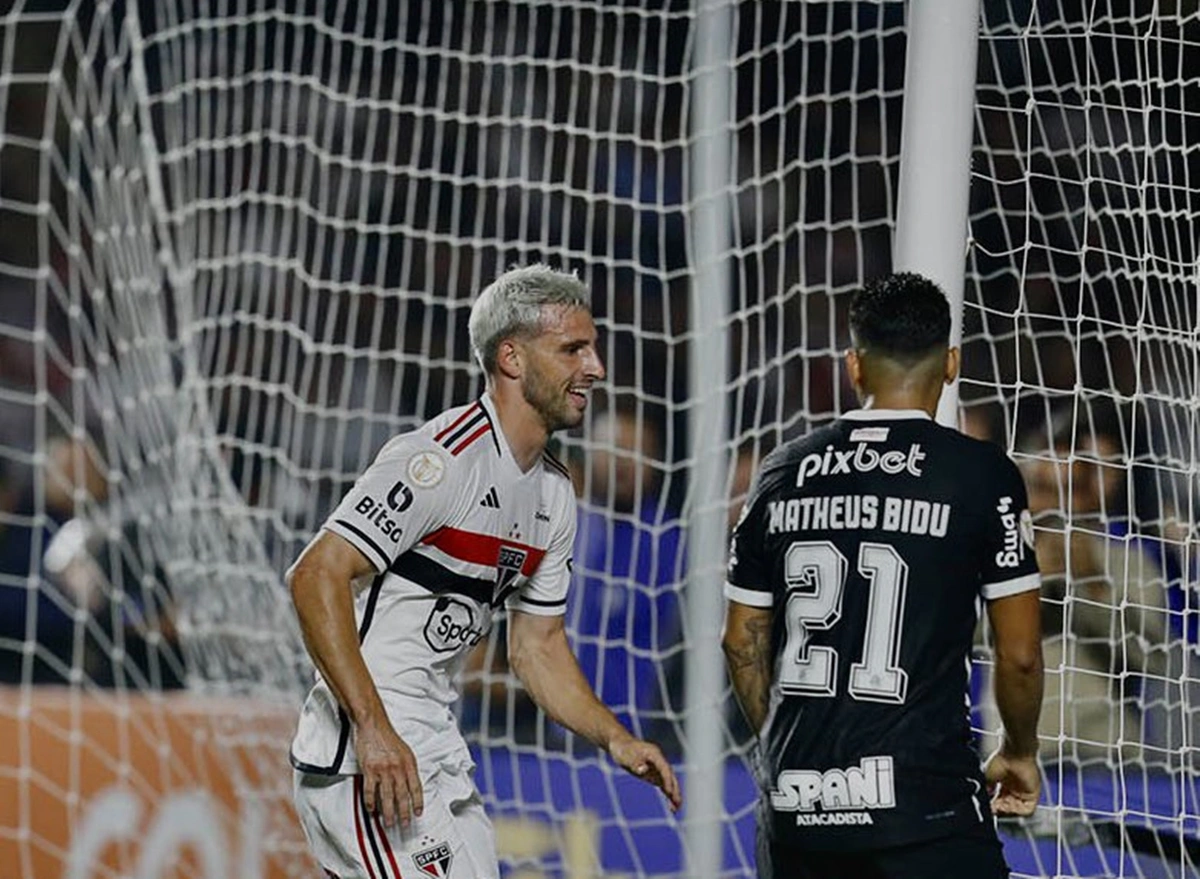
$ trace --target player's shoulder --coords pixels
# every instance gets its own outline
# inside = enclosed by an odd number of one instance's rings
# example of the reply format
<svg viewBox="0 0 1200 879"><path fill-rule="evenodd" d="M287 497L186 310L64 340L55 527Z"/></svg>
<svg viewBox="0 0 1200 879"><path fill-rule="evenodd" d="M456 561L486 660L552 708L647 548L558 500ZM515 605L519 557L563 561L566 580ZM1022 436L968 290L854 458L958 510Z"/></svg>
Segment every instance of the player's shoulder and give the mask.
<svg viewBox="0 0 1200 879"><path fill-rule="evenodd" d="M492 411L482 397L468 404L448 409L425 424L419 432L448 457L460 463L474 460L490 452L493 457L500 457L499 439Z"/></svg>
<svg viewBox="0 0 1200 879"><path fill-rule="evenodd" d="M947 445L951 448L962 467L969 468L973 473L994 474L1009 474L1016 471L1016 465L1003 447L991 441L968 436L953 428L937 425Z"/></svg>
<svg viewBox="0 0 1200 879"><path fill-rule="evenodd" d="M793 467L806 456L816 451L823 451L830 444L840 437L839 422L835 422L817 428L803 435L789 440L779 445L764 457L760 470L764 475Z"/></svg>
<svg viewBox="0 0 1200 879"><path fill-rule="evenodd" d="M802 436L788 440L775 448L764 457L759 467L756 482L756 495L760 496L771 493L782 485L790 485L794 482L795 472L799 462L815 451L823 450L838 437L837 423L833 423L816 429Z"/></svg>
<svg viewBox="0 0 1200 879"><path fill-rule="evenodd" d="M548 448L542 452L541 461L543 470L556 485L574 491L572 478L568 467Z"/></svg>
<svg viewBox="0 0 1200 879"><path fill-rule="evenodd" d="M574 482L566 465L548 449L543 451L540 461L541 498L549 501L551 510L557 515L575 520L577 499Z"/></svg>
<svg viewBox="0 0 1200 879"><path fill-rule="evenodd" d="M448 478L452 481L475 466L483 455L498 458L498 447L491 416L480 400L443 411L414 430L394 436L381 449L376 459L378 463L386 463L401 466L411 483L424 487L433 487Z"/></svg>

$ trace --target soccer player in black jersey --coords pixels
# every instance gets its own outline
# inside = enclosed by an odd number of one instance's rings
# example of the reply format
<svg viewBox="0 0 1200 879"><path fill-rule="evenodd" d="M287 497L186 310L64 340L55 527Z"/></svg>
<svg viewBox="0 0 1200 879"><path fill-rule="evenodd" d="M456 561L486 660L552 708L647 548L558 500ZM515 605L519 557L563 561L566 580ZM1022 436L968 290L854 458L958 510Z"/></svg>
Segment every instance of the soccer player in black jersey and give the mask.
<svg viewBox="0 0 1200 879"><path fill-rule="evenodd" d="M991 814L1031 815L1039 795L1036 730L1043 688L1038 576L1025 488L1017 468L998 447L966 437L933 421L942 388L958 375L959 350L949 346L950 314L945 296L934 283L916 274L898 273L869 284L855 295L850 312L852 344L845 366L864 407L770 454L760 468L733 537L726 589L728 603L723 645L736 694L760 743L759 876L765 879L892 879L990 879L1009 876ZM981 598L986 605L995 645L994 692L1005 728L1003 744L982 769L970 739L967 696L969 653Z"/></svg>

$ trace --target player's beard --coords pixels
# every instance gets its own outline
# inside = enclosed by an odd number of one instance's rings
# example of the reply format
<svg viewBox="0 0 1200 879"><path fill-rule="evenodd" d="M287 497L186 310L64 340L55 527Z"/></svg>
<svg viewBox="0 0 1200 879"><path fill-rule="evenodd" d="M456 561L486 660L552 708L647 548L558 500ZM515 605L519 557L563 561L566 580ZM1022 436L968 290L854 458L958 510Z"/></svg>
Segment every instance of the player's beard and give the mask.
<svg viewBox="0 0 1200 879"><path fill-rule="evenodd" d="M582 413L571 404L566 386L556 386L539 370L535 368L527 371L522 382L522 391L525 400L539 415L548 433L576 426L582 421Z"/></svg>

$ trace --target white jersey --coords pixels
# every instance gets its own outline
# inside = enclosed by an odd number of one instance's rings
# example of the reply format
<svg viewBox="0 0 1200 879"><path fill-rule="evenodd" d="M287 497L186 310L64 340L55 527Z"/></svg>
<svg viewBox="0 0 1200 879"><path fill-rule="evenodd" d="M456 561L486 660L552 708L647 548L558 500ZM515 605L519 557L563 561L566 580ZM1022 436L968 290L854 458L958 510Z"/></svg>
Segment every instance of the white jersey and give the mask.
<svg viewBox="0 0 1200 879"><path fill-rule="evenodd" d="M422 772L471 763L466 746L455 724L450 706L458 697L457 677L466 654L490 631L493 611L501 606L537 615L562 615L565 611L576 516L574 492L566 469L546 453L527 473L520 470L503 435L491 400L485 394L479 401L443 413L414 432L393 438L382 450L322 526L349 541L373 563L378 573L357 584L356 611L362 653L393 725L413 750ZM291 753L292 764L301 771L325 774L357 773L348 719L320 677L303 706Z"/></svg>

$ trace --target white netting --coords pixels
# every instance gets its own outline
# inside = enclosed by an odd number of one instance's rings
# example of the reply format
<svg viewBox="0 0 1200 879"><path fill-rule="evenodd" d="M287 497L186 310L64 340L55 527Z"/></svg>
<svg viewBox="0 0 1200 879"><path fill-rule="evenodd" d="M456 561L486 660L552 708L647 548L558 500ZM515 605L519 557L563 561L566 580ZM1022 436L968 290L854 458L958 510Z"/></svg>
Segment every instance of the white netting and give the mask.
<svg viewBox="0 0 1200 879"><path fill-rule="evenodd" d="M64 830L87 816L101 782L45 770L35 743L58 739L163 808L163 789L212 781L206 764L173 770L168 748L145 767L127 739L114 748L80 707L45 706L34 684L56 679L132 721L146 741L179 743L157 727L183 714L195 741L249 767L232 803L286 800L285 735L270 721L230 726L228 702L174 710L164 688L277 703L284 728L303 691L306 666L281 584L282 571L385 439L480 390L464 327L471 296L506 265L539 259L577 269L592 288L610 381L586 430L563 439L563 455L578 474L582 515L570 625L582 662L604 697L639 730L686 756L680 677L689 634L680 619L689 492L688 375L693 225L696 4L528 3L164 2L16 5L0 36L0 429L2 664L14 687L0 711L22 743L0 773L13 808L0 825L0 851L52 872L69 856ZM1063 808L1010 834L1009 849L1021 873L1153 875L1134 843L1157 847L1178 873L1185 855L1161 829L1193 832L1191 694L1183 681L1191 567L1196 328L1191 222L1195 20L1157 6L1130 14L1094 4L998 3L985 3L965 330L964 412L969 424L1016 449L1045 505L1039 525L1074 577L1047 600L1049 645L1082 673L1086 649L1104 654L1096 674L1051 675L1080 690L1048 703ZM847 292L890 266L904 63L904 5L897 2L731 3L730 181L720 194L731 215L729 321L730 499L745 491L745 463L853 403L838 368ZM681 827L643 790L533 713L520 692L506 686L496 637L468 678L463 723L480 751L479 782L496 817L507 875L682 874ZM726 782L725 875L746 875L752 860L753 795L734 724ZM302 844L289 822L261 839L266 870L301 875ZM1110 741L1091 741L1070 714L1088 708L1109 720ZM1050 432L1068 436L1058 452L1085 466L1060 488ZM1172 615L1145 609L1154 590L1185 602ZM1177 566L1161 576L1131 543ZM1086 464L1102 457L1116 479L1098 480ZM1108 422L1121 424L1110 449L1096 435Z"/></svg>
<svg viewBox="0 0 1200 879"><path fill-rule="evenodd" d="M1196 875L1198 802L1195 781L1198 707L1195 523L1198 319L1196 228L1199 92L1193 74L1200 47L1200 19L1174 3L987 3L980 50L962 397L967 427L1007 445L1025 470L1039 532L1038 553L1046 579L1043 599L1048 687L1041 732L1051 799L1062 806L1010 831L1019 840L1025 869L1050 875Z"/></svg>
<svg viewBox="0 0 1200 879"><path fill-rule="evenodd" d="M280 581L282 571L385 439L480 390L466 341L466 307L482 285L508 264L539 259L577 269L592 288L611 382L596 406L610 414L562 444L580 479L584 520L571 628L586 669L622 716L680 756L684 511L688 503L687 387L692 125L696 16L688 6L581 3L259 3L19 6L7 16L0 95L5 110L0 207L5 224L4 403L28 432L5 440L10 486L29 485L3 523L26 544L25 570L5 572L0 587L21 609L1 646L23 701L36 681L65 679L87 694L109 685L142 697L173 685L298 701L304 665ZM730 253L734 430L727 447L754 453L848 403L830 356L839 345L834 297L887 266L902 65L902 6L840 3L732 7L731 167L720 195L734 218ZM499 846L512 875L589 875L597 867L642 875L683 873L679 826L652 796L532 713L520 692L501 686L495 638L469 680L463 723L482 750L479 780L500 826ZM25 859L56 846L27 796L34 788L74 803L95 794L77 775L53 785L27 752L10 769L20 808L6 837ZM751 861L752 789L743 762L731 762L726 874L744 875ZM232 740L262 767L284 759L282 743L252 732ZM54 732L86 748L92 731L47 710ZM115 772L142 772L123 750L109 757ZM743 468L729 492L745 492Z"/></svg>

